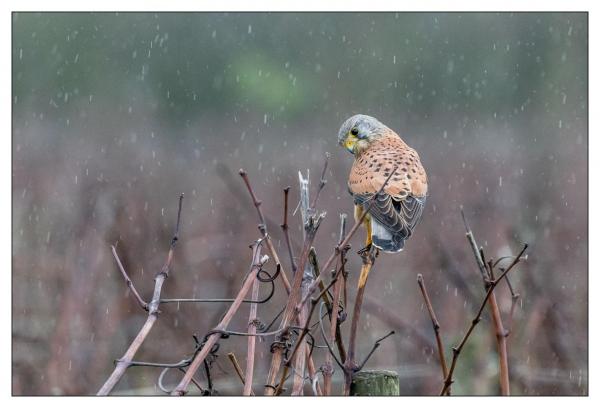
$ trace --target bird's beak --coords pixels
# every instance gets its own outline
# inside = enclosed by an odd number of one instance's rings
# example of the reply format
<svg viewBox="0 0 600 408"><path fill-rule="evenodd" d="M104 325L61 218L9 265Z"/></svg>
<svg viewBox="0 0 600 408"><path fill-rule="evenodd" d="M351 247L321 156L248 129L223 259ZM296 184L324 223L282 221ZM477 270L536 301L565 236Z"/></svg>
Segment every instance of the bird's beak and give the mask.
<svg viewBox="0 0 600 408"><path fill-rule="evenodd" d="M344 140L343 145L349 152L354 154L354 148L357 141L357 137L349 133Z"/></svg>

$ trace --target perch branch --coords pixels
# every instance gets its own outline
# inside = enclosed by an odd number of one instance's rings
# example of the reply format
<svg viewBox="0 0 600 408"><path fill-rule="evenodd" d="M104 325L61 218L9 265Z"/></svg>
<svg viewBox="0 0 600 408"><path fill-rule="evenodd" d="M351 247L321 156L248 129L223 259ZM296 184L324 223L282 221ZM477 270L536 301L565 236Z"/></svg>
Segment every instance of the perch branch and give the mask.
<svg viewBox="0 0 600 408"><path fill-rule="evenodd" d="M373 198L380 194L397 170L396 166L375 195L368 201L368 205L360 218L354 225L339 245L334 250L321 269L326 270L331 266L337 255L340 248L345 247L363 222L367 214L374 202ZM283 349L280 345L282 343L281 339L277 342L277 346L273 351L273 355L270 368L265 387L265 395L273 395L275 390L275 380L281 364ZM284 329L289 326L290 318L293 314L294 306L298 300L300 287L302 278L301 274L296 274L295 278L280 327ZM305 240L304 247L298 262L298 270L304 270L310 248L315 234L323 215L317 217L313 222L313 227L307 230L307 236ZM284 339L287 335L287 330L282 330L280 337ZM319 280L320 276L314 280Z"/></svg>
<svg viewBox="0 0 600 408"><path fill-rule="evenodd" d="M372 248L366 253L361 254L362 258L362 264L358 287L354 304L353 313L350 329L348 352L347 357L344 363L344 395L349 395L353 375L358 371L358 366L355 355L356 349L356 342L358 327L362 306L367 280L371 269L375 259L374 249Z"/></svg>

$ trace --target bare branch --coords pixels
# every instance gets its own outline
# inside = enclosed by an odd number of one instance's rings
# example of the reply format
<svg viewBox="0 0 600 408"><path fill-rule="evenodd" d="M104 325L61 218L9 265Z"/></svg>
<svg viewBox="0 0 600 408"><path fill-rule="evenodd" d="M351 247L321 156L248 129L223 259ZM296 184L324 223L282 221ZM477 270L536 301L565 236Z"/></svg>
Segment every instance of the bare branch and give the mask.
<svg viewBox="0 0 600 408"><path fill-rule="evenodd" d="M251 267L242 287L238 293L234 302L230 307L225 315L213 331L214 333L209 335L204 345L195 356L188 370L183 378L172 392L172 395L184 395L191 379L205 359L216 342L221 338L222 334L239 308L243 300L256 278L261 267L261 257L260 252L262 239L252 245L253 251Z"/></svg>
<svg viewBox="0 0 600 408"><path fill-rule="evenodd" d="M453 347L453 356L450 368L442 389L439 395L444 395L449 387L452 383L452 377L459 356L461 351L476 325L480 322L482 313L491 295L498 284L518 262L520 258L529 246L525 243L524 246L520 253L506 270L504 270L498 278L489 282L489 287L475 317L472 321L470 325L458 346Z"/></svg>
<svg viewBox="0 0 600 408"><path fill-rule="evenodd" d="M295 273L297 267L295 261L293 251L289 234L288 217L288 212L289 192L290 188L289 186L284 189L284 210L283 223L280 225L284 233L285 238L291 265L292 269L292 273Z"/></svg>
<svg viewBox="0 0 600 408"><path fill-rule="evenodd" d="M448 368L447 368L443 345L440 333L440 326L436 316L430 299L424 282L423 276L419 273L417 276L417 281L422 294L429 314L431 319L436 339L436 342L439 356L440 364L442 369L443 379L447 378L448 372ZM448 387L448 395L450 392L450 387Z"/></svg>
<svg viewBox="0 0 600 408"><path fill-rule="evenodd" d="M184 195L182 193L179 198L179 202L177 219L175 231L171 242L166 261L161 270L155 277L155 286L152 299L148 306L148 316L146 321L129 347L121 359L119 359L113 372L98 392L97 395L104 396L109 394L124 375L135 355L147 337L158 317L158 307L160 303L160 297L163 284L168 275L173 256L174 249L178 239L183 199Z"/></svg>
<svg viewBox="0 0 600 408"><path fill-rule="evenodd" d="M246 372L243 394L245 396L253 394L252 386L253 382L254 363L255 355L256 337L252 335L248 337ZM256 334L257 330L257 304L253 303L250 307L250 310L248 324L248 332L251 334ZM252 288L252 300L255 301L258 299L260 281L255 278Z"/></svg>
<svg viewBox="0 0 600 408"><path fill-rule="evenodd" d="M239 364L238 360L233 352L231 352L227 354L227 355L233 366L236 373L242 384L245 388L246 381L245 383L245 377L242 369ZM251 394L249 395L255 396L254 391L250 390Z"/></svg>
<svg viewBox="0 0 600 408"><path fill-rule="evenodd" d="M131 280L126 272L116 251L115 246L111 245L112 253L125 280L128 287L131 291L136 299L139 305L146 311L148 311L148 303L144 301L137 291Z"/></svg>

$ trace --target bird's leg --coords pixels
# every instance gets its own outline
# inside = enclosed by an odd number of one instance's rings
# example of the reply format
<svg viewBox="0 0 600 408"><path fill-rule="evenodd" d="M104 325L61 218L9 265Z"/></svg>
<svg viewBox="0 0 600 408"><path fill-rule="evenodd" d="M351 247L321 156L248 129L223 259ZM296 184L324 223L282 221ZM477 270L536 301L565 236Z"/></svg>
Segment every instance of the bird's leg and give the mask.
<svg viewBox="0 0 600 408"><path fill-rule="evenodd" d="M361 271L358 284L358 289L362 289L365 285L372 266L374 263L376 257L378 256L379 252L378 248L374 247L370 244L368 246L362 249L359 253L362 259L362 264Z"/></svg>
<svg viewBox="0 0 600 408"><path fill-rule="evenodd" d="M361 256L366 253L370 252L372 245L372 233L371 218L369 214L364 218L363 223L366 229L367 234L366 235L365 247L356 252ZM358 221L362 216L363 208L359 205L355 205L355 220Z"/></svg>

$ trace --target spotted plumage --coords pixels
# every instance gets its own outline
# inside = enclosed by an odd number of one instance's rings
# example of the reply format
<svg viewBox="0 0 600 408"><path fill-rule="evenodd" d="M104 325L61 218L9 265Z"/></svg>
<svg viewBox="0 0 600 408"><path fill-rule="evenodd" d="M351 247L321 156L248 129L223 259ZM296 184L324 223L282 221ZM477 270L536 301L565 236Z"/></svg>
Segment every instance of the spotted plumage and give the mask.
<svg viewBox="0 0 600 408"><path fill-rule="evenodd" d="M427 194L427 176L416 151L410 147L392 130L374 118L366 115L355 115L344 122L338 136L338 142L356 156L349 175L348 186L355 203L355 218L359 218L364 210L368 207L372 197L373 203L365 220L368 233L367 242L386 252L398 252L402 250L405 242L411 235L422 216ZM394 172L381 193L374 198L392 172Z"/></svg>

